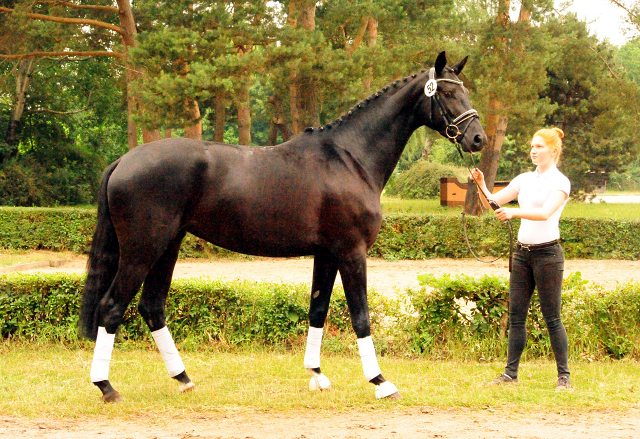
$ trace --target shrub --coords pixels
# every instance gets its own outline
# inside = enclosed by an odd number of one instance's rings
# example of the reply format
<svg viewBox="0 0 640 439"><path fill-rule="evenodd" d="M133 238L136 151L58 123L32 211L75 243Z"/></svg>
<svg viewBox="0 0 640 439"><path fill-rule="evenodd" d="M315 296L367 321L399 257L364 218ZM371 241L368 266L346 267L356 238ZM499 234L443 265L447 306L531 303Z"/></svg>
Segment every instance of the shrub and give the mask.
<svg viewBox="0 0 640 439"><path fill-rule="evenodd" d="M309 286L304 285L244 282L231 282L202 278L174 280L166 303L167 323L175 339L195 344L220 343L227 345L243 345L254 342L270 344L295 343L308 329ZM77 275L11 274L0 276L0 336L4 338L25 338L34 340L70 342L76 339L80 301L85 278ZM335 287L326 326L329 332L343 332L352 334L344 292L341 287ZM119 333L119 339L139 340L151 337L148 328L137 311L137 299L126 311ZM399 314L396 303L370 290L369 299L372 328L380 328L383 319Z"/></svg>
<svg viewBox="0 0 640 439"><path fill-rule="evenodd" d="M411 339L410 344L419 353L442 356L449 347L472 358L503 357L506 353L506 331L508 319L508 279L491 276L484 276L478 279L462 275L436 277L430 274L418 277L425 287L417 291L409 291L410 309L417 316L406 328ZM563 282L563 303L562 318L568 334L571 353L573 357L613 358L620 359L625 357L640 358L640 351L637 347L640 342L640 282L621 285L612 291L606 291L597 285L590 285L577 271ZM528 336L527 353L531 356L550 356L552 353L545 323L540 310L538 295L534 293L527 322Z"/></svg>
<svg viewBox="0 0 640 439"><path fill-rule="evenodd" d="M456 166L423 160L418 160L407 170L394 176L388 183L385 188L385 193L389 195L399 196L403 198L412 199L423 199L433 197L438 197L440 192L440 177L455 177L462 181L466 181L468 172L466 169Z"/></svg>
<svg viewBox="0 0 640 439"><path fill-rule="evenodd" d="M77 151L65 150L57 163L44 164L38 161L38 157L12 159L0 165L0 205L13 206L47 206L88 204L94 201L100 174L97 164Z"/></svg>
<svg viewBox="0 0 640 439"><path fill-rule="evenodd" d="M409 349L420 355L474 359L503 358L506 354L506 320L508 289L506 278L491 276L480 277L424 275L420 279L424 287L416 291L409 290L400 300L389 300L370 290L368 299L377 352L392 352L406 354ZM211 344L229 346L246 346L255 343L284 346L303 344L308 325L307 315L309 288L304 285L222 281L199 278L173 281L167 302L167 322L176 341L193 346ZM630 283L609 291L583 281L579 273L575 273L563 283L563 320L569 336L571 356L593 358L640 358L640 283ZM76 343L79 305L84 279L77 275L12 274L0 276L0 337L45 342ZM332 349L338 350L353 349L354 337L342 288L335 288L325 329ZM527 322L528 338L527 356L547 357L553 354L535 293ZM119 340L150 340L149 330L137 312L135 302L127 311L118 336Z"/></svg>
<svg viewBox="0 0 640 439"><path fill-rule="evenodd" d="M88 253L95 225L96 209L63 208L22 208L0 207L0 248L15 249L46 249L59 251L70 250L79 253ZM385 214L379 236L369 252L369 257L381 257L392 260L403 259L421 259L441 257L466 258L470 256L464 238L460 217L435 214ZM562 218L560 228L566 257L570 259L621 259L640 260L640 221L591 218L570 218ZM481 217L467 217L468 235L474 249L480 256L506 255L508 251L508 228L489 214ZM220 248L188 234L182 244L180 257L243 256ZM514 232L519 228L519 220L513 219L512 223Z"/></svg>

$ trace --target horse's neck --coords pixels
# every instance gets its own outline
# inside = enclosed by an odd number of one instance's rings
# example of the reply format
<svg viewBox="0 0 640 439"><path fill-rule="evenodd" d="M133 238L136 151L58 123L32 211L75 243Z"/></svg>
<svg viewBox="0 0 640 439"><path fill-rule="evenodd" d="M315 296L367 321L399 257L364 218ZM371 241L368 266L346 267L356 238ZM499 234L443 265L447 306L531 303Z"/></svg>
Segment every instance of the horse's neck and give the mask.
<svg viewBox="0 0 640 439"><path fill-rule="evenodd" d="M416 116L415 108L421 90L414 80L405 85L392 95L378 98L382 101L375 102L369 110L361 116L366 119L366 123L356 124L352 127L358 133L353 133L358 140L352 154L357 157L363 167L381 191L394 170L407 143L412 134L421 124Z"/></svg>

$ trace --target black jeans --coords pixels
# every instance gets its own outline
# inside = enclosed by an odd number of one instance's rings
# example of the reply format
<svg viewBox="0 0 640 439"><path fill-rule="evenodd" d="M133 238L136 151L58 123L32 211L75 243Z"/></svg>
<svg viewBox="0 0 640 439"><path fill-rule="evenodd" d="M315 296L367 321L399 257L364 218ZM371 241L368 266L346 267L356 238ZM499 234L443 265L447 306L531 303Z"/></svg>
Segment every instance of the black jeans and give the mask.
<svg viewBox="0 0 640 439"><path fill-rule="evenodd" d="M566 331L561 319L561 294L564 266L564 251L559 243L555 246L533 251L522 249L517 250L513 255L513 259L509 290L510 303L509 308L510 324L508 342L508 358L505 373L512 378L517 378L519 362L527 341L526 320L534 288L537 287L541 309L548 331L557 366L558 376L569 376L568 361L568 341Z"/></svg>

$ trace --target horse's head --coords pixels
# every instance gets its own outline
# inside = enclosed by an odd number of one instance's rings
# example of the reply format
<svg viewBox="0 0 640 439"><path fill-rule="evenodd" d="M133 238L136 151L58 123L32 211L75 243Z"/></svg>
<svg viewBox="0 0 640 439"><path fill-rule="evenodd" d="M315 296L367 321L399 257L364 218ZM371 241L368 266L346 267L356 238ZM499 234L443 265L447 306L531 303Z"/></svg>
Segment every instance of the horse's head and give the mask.
<svg viewBox="0 0 640 439"><path fill-rule="evenodd" d="M454 143L459 143L466 152L474 152L482 150L487 140L486 135L479 120L477 111L472 108L469 98L469 93L457 75L464 69L468 56L456 64L450 67L446 66L447 61L445 52L441 52L436 59L435 66L431 68L425 85L423 105L426 115L426 124Z"/></svg>

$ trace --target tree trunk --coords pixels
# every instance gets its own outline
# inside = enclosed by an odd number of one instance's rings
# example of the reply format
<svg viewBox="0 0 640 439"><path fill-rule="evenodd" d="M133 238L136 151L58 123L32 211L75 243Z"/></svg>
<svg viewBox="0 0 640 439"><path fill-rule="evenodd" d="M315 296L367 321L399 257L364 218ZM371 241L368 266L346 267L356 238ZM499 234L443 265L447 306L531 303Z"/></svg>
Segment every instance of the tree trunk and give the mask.
<svg viewBox="0 0 640 439"><path fill-rule="evenodd" d="M143 143L149 143L158 140L162 139L161 129L149 129L143 128L142 132L143 136Z"/></svg>
<svg viewBox="0 0 640 439"><path fill-rule="evenodd" d="M433 142L427 137L425 140L425 144L422 152L421 157L424 160L430 160L430 158L432 151Z"/></svg>
<svg viewBox="0 0 640 439"><path fill-rule="evenodd" d="M26 94L29 87L31 76L36 58L28 58L20 61L18 71L16 75L16 90L14 100L13 109L5 137L5 142L13 148L5 154L0 154L0 162L17 154L18 151L16 146L18 130L24 110L25 104Z"/></svg>
<svg viewBox="0 0 640 439"><path fill-rule="evenodd" d="M375 46L377 42L378 30L378 22L374 17L369 17L368 22L368 46L371 47ZM373 66L370 62L370 65L368 69L369 73L364 77L363 83L365 90L370 91L372 85L372 81L374 74L373 70Z"/></svg>
<svg viewBox="0 0 640 439"><path fill-rule="evenodd" d="M487 136L487 143L484 147L479 165L479 169L483 172L488 191L492 192L496 177L501 150L506 132L508 122L507 111L499 96L490 96L488 112L486 117L485 132ZM479 197L481 197L475 184L469 184L465 198L464 213L472 215L480 215L485 209ZM510 22L509 14L510 0L499 0L496 22L497 26L506 32ZM505 36L497 37L494 49L499 55L506 54L507 44ZM525 9L524 16L526 17L526 10L530 10L530 0L524 0L522 8ZM524 3L529 4L526 8Z"/></svg>
<svg viewBox="0 0 640 439"><path fill-rule="evenodd" d="M273 106L274 116L270 122L271 126L268 141L268 145L277 145L277 138L278 132L279 130L284 141L287 141L291 137L290 132L287 126L284 111L282 108L281 100L275 96L270 96L268 102Z"/></svg>
<svg viewBox="0 0 640 439"><path fill-rule="evenodd" d="M486 119L485 130L487 137L487 143L482 152L479 168L485 175L485 180L488 190L492 192L495 182L500 155L501 148L503 144L508 122L508 118L503 115L503 104L497 99L491 99L489 103L489 114ZM473 215L479 215L485 210L480 200L476 185L470 183L465 199L465 213Z"/></svg>
<svg viewBox="0 0 640 439"><path fill-rule="evenodd" d="M128 114L127 133L129 150L134 148L138 145L137 129L136 125L132 118L138 104L132 94L132 83L139 75L129 60L129 52L128 48L136 46L136 38L137 32L131 7L130 0L117 0L119 14L120 26L126 31L122 38L124 47L126 76L127 110Z"/></svg>
<svg viewBox="0 0 640 439"><path fill-rule="evenodd" d="M317 102L316 84L314 78L300 73L294 68L290 73L290 109L292 121L291 127L294 134L299 134L306 126L319 126L319 116ZM303 28L311 33L315 28L315 18L316 4L315 0L290 0L289 5L288 24L293 28Z"/></svg>
<svg viewBox="0 0 640 439"><path fill-rule="evenodd" d="M215 102L215 116L214 137L214 141L220 143L224 143L224 135L226 119L226 104L225 93L221 91L216 97Z"/></svg>
<svg viewBox="0 0 640 439"><path fill-rule="evenodd" d="M185 126L185 137L194 139L201 140L202 136L202 125L201 114L199 108L198 102L194 100L188 98L186 105L190 110L191 120L196 122L192 124Z"/></svg>
<svg viewBox="0 0 640 439"><path fill-rule="evenodd" d="M239 85L237 92L236 102L238 122L239 140L239 145L251 145L251 110L248 78L245 77Z"/></svg>
<svg viewBox="0 0 640 439"><path fill-rule="evenodd" d="M136 25L129 0L117 0L119 14L120 24L125 31L123 37L124 51L126 55L125 60L126 77L127 85L126 89L127 93L128 125L127 129L129 150L135 148L138 144L136 123L131 119L135 111L143 111L140 103L132 96L132 82L144 73L136 69L129 59L129 47L137 47L136 38L137 34ZM160 130L143 128L142 131L144 143L148 143L162 138Z"/></svg>

